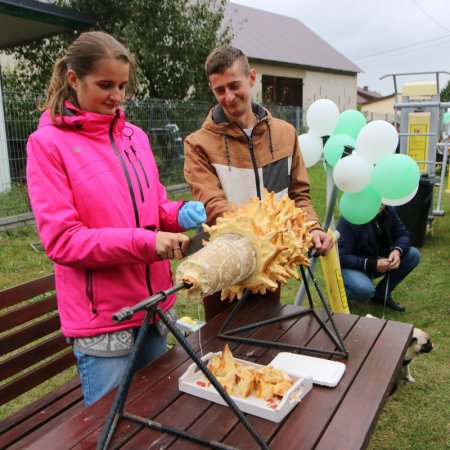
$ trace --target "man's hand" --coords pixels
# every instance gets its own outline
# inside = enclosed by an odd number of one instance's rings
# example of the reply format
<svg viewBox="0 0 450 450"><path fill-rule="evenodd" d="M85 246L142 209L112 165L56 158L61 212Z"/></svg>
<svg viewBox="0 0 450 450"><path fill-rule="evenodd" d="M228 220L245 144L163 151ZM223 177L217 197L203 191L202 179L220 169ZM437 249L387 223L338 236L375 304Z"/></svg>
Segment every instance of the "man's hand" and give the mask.
<svg viewBox="0 0 450 450"><path fill-rule="evenodd" d="M312 238L312 242L317 253L317 255L326 255L330 251L334 244L333 239L330 235L319 229L311 231Z"/></svg>
<svg viewBox="0 0 450 450"><path fill-rule="evenodd" d="M390 253L389 257L385 258L379 258L377 261L377 266L376 268L377 272L381 273L385 273L389 270L395 270L399 268L400 262L401 254L399 250L395 249Z"/></svg>
<svg viewBox="0 0 450 450"><path fill-rule="evenodd" d="M399 250L398 249L394 249L390 254L388 260L389 258L390 264L390 269L393 270L398 269L400 265L401 254Z"/></svg>
<svg viewBox="0 0 450 450"><path fill-rule="evenodd" d="M376 271L379 273L385 273L390 269L390 265L391 263L389 259L390 258L379 258L377 261Z"/></svg>

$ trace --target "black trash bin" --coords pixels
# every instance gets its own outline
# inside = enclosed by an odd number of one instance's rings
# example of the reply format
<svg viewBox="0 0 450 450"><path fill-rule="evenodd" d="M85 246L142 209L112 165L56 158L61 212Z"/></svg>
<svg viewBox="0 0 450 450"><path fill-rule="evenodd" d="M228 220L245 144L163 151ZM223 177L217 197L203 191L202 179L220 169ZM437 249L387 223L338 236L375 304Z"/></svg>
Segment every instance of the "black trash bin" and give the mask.
<svg viewBox="0 0 450 450"><path fill-rule="evenodd" d="M438 181L438 177L430 177L427 175L422 175L420 179L417 193L408 203L396 207L399 216L412 235L412 245L416 247L421 247L424 243L429 215L433 212L431 211L432 205L434 184Z"/></svg>

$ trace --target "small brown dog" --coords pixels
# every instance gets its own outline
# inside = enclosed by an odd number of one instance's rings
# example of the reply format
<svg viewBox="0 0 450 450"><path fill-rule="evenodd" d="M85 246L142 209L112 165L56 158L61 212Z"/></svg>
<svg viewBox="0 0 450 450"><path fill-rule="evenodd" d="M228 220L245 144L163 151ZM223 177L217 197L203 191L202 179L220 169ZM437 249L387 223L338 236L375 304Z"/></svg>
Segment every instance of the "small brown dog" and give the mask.
<svg viewBox="0 0 450 450"><path fill-rule="evenodd" d="M413 336L411 340L410 344L405 354L404 361L403 359L402 377L408 381L414 383L415 381L411 374L410 369L410 364L413 358L417 356L422 353L429 353L434 348L434 344L431 341L428 334L422 330L415 327L413 331Z"/></svg>
<svg viewBox="0 0 450 450"><path fill-rule="evenodd" d="M396 380L392 389L391 394L392 394L397 390L399 382L399 378L403 378L410 382L414 383L415 379L411 376L410 365L412 359L422 353L430 353L434 346L428 334L424 331L418 328L413 328L413 335L404 357L402 371L400 377ZM372 314L366 314L366 317L375 318Z"/></svg>

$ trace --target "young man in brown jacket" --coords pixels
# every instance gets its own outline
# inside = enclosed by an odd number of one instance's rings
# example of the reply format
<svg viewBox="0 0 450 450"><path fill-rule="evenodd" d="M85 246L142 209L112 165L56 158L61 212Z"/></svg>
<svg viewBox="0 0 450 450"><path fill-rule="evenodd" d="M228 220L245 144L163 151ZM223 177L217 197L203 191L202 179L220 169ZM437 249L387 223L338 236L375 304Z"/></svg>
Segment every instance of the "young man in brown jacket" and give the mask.
<svg viewBox="0 0 450 450"><path fill-rule="evenodd" d="M240 49L229 46L215 48L208 57L205 64L205 70L209 85L218 103L210 112L200 129L187 137L184 142L185 158L184 174L194 199L202 202L205 206L209 225L214 224L219 216L230 209L230 202L239 205L253 197L261 198L263 187L280 198L287 194L294 200L297 206L307 213L307 219L315 223L312 228L313 244L319 255L327 253L332 246L332 238L322 230L311 203L309 192L310 188L309 180L299 147L297 133L294 127L285 121L275 118L263 106L251 102L251 90L256 80L256 72L250 66L247 58ZM220 293L204 298L205 316L207 322L228 306L228 302L220 302ZM266 294L267 299L280 300L280 288L276 292Z"/></svg>

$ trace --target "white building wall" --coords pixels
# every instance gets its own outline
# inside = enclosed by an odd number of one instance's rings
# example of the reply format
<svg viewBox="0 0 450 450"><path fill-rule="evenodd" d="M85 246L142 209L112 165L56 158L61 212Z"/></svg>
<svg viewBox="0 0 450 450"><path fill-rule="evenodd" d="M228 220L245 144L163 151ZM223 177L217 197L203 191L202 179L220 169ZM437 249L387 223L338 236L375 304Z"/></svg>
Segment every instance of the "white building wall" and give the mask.
<svg viewBox="0 0 450 450"><path fill-rule="evenodd" d="M356 74L341 74L329 72L321 72L286 66L280 66L250 61L251 66L256 70L257 76L257 80L252 92L252 96L253 100L260 102L262 98L262 85L261 81L262 75L279 76L303 79L303 107L305 110L316 100L323 98L327 98L333 101L338 106L340 111L348 109L356 109L357 103L357 78Z"/></svg>
<svg viewBox="0 0 450 450"><path fill-rule="evenodd" d="M338 107L341 112L348 109L356 109L357 105L357 79L356 74L352 75L340 74L329 72L307 71L304 79L303 106L306 109L315 101L322 98L326 98L334 102Z"/></svg>

